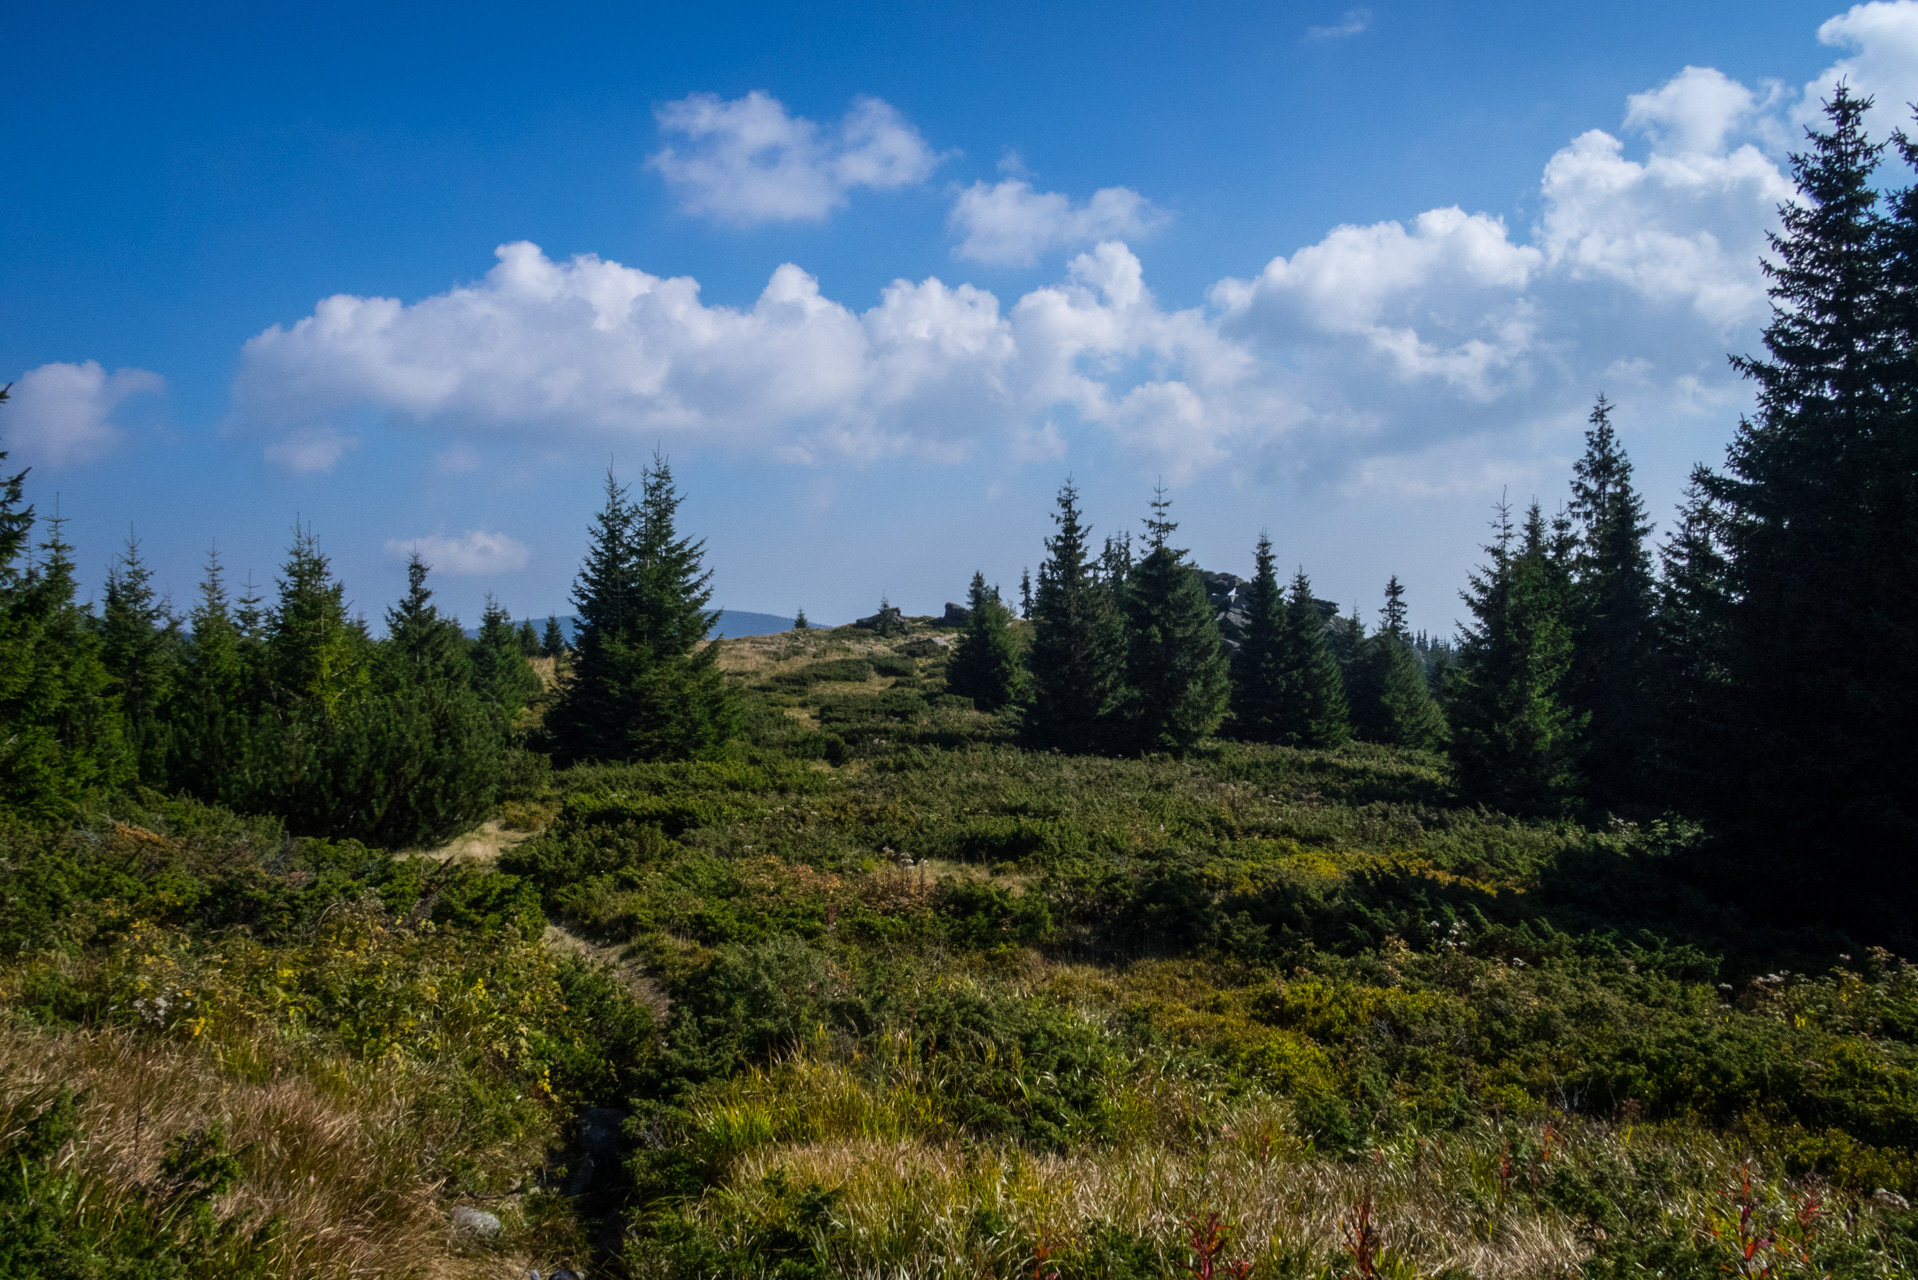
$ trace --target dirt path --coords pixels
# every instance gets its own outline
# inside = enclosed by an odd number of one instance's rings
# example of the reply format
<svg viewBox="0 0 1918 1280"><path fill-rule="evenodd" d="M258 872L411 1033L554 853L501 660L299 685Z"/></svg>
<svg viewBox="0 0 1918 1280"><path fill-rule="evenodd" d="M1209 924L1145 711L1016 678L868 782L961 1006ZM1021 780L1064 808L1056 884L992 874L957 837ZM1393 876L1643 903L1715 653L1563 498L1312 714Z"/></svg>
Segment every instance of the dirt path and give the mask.
<svg viewBox="0 0 1918 1280"><path fill-rule="evenodd" d="M593 941L559 924L548 924L543 937L544 944L557 954L572 956L603 966L629 993L653 1010L655 1017L663 1019L671 1004L670 1000L647 975L643 965L629 956L625 948Z"/></svg>
<svg viewBox="0 0 1918 1280"><path fill-rule="evenodd" d="M426 856L442 862L458 859L472 860L487 865L494 863L501 853L529 839L533 832L504 829L497 820L488 820L479 827L439 848L423 851Z"/></svg>

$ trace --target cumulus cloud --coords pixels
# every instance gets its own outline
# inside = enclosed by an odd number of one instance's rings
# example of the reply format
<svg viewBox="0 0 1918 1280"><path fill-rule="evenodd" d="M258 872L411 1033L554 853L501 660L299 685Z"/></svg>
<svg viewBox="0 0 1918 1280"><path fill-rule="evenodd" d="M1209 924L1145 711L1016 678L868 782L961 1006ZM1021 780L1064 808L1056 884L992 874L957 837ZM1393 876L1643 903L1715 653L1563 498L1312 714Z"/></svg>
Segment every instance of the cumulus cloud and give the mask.
<svg viewBox="0 0 1918 1280"><path fill-rule="evenodd" d="M1770 86L1763 101L1750 88L1712 68L1688 66L1660 88L1628 96L1625 126L1647 134L1656 150L1672 154L1720 154L1726 149L1727 139L1735 131L1749 126L1777 97L1777 86Z"/></svg>
<svg viewBox="0 0 1918 1280"><path fill-rule="evenodd" d="M1336 24L1307 27L1307 37L1317 40L1344 38L1360 34L1371 28L1373 16L1369 9L1357 8L1346 11Z"/></svg>
<svg viewBox="0 0 1918 1280"><path fill-rule="evenodd" d="M133 395L162 393L166 384L160 375L143 369L123 368L108 374L98 362L90 360L79 364L56 362L42 365L21 376L13 385L7 409L0 418L0 442L18 461L57 469L82 465L102 458L119 446L123 433L111 420L116 408Z"/></svg>
<svg viewBox="0 0 1918 1280"><path fill-rule="evenodd" d="M1793 196L1792 186L1777 164L1749 143L1729 152L1691 149L1700 138L1719 127L1708 122L1701 133L1680 131L1676 136L1686 150L1667 151L1656 145L1644 161L1629 159L1620 140L1598 130L1588 132L1554 155L1545 170L1540 243L1555 268L1573 279L1616 279L1647 300L1684 304L1722 333L1765 314L1765 281L1758 264L1779 205Z"/></svg>
<svg viewBox="0 0 1918 1280"><path fill-rule="evenodd" d="M864 311L827 297L798 265L779 266L751 306L707 306L692 279L662 277L588 255L555 262L530 243L504 245L484 279L417 302L341 295L247 343L235 387L236 420L318 442L371 413L464 439L632 436L647 446L669 435L811 464L904 455L944 461L988 451L1010 463L1055 458L1090 431L1175 482L1218 466L1256 475L1284 471L1417 492L1482 483L1488 456L1530 457L1574 435L1597 390L1627 399L1645 422L1718 421L1749 399L1724 353L1754 348L1768 307L1760 261L1780 203L1794 196L1768 138L1797 97L1693 66L1625 103L1622 129L1586 131L1547 160L1531 227L1449 205L1399 220L1344 226L1207 291L1200 307L1161 304L1129 240L1151 207L1041 195L1018 175L964 192L953 216L963 253L1008 262L1084 236L1095 240L1053 282L1006 301L966 283L896 280ZM1861 19L1851 25L1861 68L1891 66Z"/></svg>
<svg viewBox="0 0 1918 1280"><path fill-rule="evenodd" d="M524 544L506 534L472 529L455 536L437 534L411 539L390 539L385 542L386 553L396 558L406 558L416 552L434 572L452 576L470 576L514 572L525 568L531 556Z"/></svg>
<svg viewBox="0 0 1918 1280"><path fill-rule="evenodd" d="M1873 0L1823 22L1817 33L1820 43L1852 51L1805 85L1792 117L1797 124L1815 124L1821 119L1821 104L1830 98L1837 84L1843 80L1857 95L1876 98L1877 129L1882 132L1898 125L1911 125L1911 104L1918 101L1918 4L1910 0Z"/></svg>
<svg viewBox="0 0 1918 1280"><path fill-rule="evenodd" d="M355 436L323 426L315 426L293 431L270 443L263 450L267 460L297 475L324 473L333 469L348 452L357 447L360 440Z"/></svg>
<svg viewBox="0 0 1918 1280"><path fill-rule="evenodd" d="M742 98L726 101L711 94L694 94L659 108L655 114L662 133L681 140L654 153L648 160L674 190L684 212L742 226L775 222L818 221L847 204L850 192L861 187L883 190L915 185L928 177L940 159L917 130L893 107L877 98L861 97L834 127L790 114L781 101L755 90Z"/></svg>
<svg viewBox="0 0 1918 1280"><path fill-rule="evenodd" d="M953 256L995 265L1031 266L1047 251L1113 239L1138 239L1164 224L1167 216L1134 190L1123 187L1101 188L1086 203L1075 205L1063 193L1037 192L1027 180L1009 179L991 185L979 181L960 192L949 215L948 226L960 239Z"/></svg>

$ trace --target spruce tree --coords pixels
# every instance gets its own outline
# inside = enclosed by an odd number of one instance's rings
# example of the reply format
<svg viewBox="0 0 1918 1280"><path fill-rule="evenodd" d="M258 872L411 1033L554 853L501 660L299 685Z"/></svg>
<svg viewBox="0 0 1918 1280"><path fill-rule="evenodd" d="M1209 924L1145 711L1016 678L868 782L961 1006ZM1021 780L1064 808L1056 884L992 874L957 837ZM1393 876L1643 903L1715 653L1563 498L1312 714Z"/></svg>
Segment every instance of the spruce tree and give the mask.
<svg viewBox="0 0 1918 1280"><path fill-rule="evenodd" d="M1273 550L1268 536L1262 533L1255 548L1255 575L1243 594L1242 608L1247 616L1246 635L1231 660L1232 693L1231 698L1232 727L1236 736L1256 742L1280 742L1286 731L1284 649L1286 610L1284 594L1275 577Z"/></svg>
<svg viewBox="0 0 1918 1280"><path fill-rule="evenodd" d="M541 638L540 655L558 660L568 648L562 627L555 615L549 615Z"/></svg>
<svg viewBox="0 0 1918 1280"><path fill-rule="evenodd" d="M169 786L210 800L231 801L230 782L243 775L251 713L243 638L233 616L216 547L210 551L197 602L187 616L188 629L168 709L167 774Z"/></svg>
<svg viewBox="0 0 1918 1280"><path fill-rule="evenodd" d="M60 519L51 520L37 565L28 556L36 516L24 500L25 471L0 477L0 809L47 821L70 817L89 791L118 784L131 775L131 760L123 741L120 713L101 654L101 643L88 612L76 603L73 564Z"/></svg>
<svg viewBox="0 0 1918 1280"><path fill-rule="evenodd" d="M342 586L309 528L296 524L293 541L277 581L278 598L260 619L260 710L249 732L244 775L225 780L221 787L235 807L279 814L295 834L367 839L378 822L382 799L378 740L369 733L376 650L362 623L349 614Z"/></svg>
<svg viewBox="0 0 1918 1280"><path fill-rule="evenodd" d="M734 710L716 662L719 645L702 643L718 615L709 611L711 573L703 568L703 542L678 536L675 517L681 501L664 458L657 458L643 476L641 502L634 504L609 470L605 503L596 518L587 556L574 589L579 627L573 677L546 722L555 750L564 759L683 758L718 745L731 732Z"/></svg>
<svg viewBox="0 0 1918 1280"><path fill-rule="evenodd" d="M1030 620L1032 616L1032 588L1029 567L1022 569L1020 589L1020 619L1025 620Z"/></svg>
<svg viewBox="0 0 1918 1280"><path fill-rule="evenodd" d="M1363 642L1356 678L1351 684L1353 725L1360 737L1383 744L1433 750L1444 744L1447 734L1444 718L1431 692L1424 666L1407 629L1403 587L1394 574L1387 583L1379 630Z"/></svg>
<svg viewBox="0 0 1918 1280"><path fill-rule="evenodd" d="M992 712L1022 700L1025 693L1025 673L1019 649L1010 632L1011 613L1002 602L997 586L988 587L981 572L974 572L968 595L968 617L947 667L948 692L972 699L977 710Z"/></svg>
<svg viewBox="0 0 1918 1280"><path fill-rule="evenodd" d="M1653 724L1651 701L1654 654L1656 647L1654 583L1646 540L1652 529L1632 484L1632 468L1611 423L1611 406L1601 394L1590 415L1585 452L1575 465L1569 514L1577 529L1571 618L1574 640L1573 666L1567 682L1571 706L1589 719L1580 766L1593 800L1614 807L1646 799L1650 780L1647 769Z"/></svg>
<svg viewBox="0 0 1918 1280"><path fill-rule="evenodd" d="M1026 727L1036 741L1075 751L1095 751L1110 746L1123 690L1125 653L1123 627L1110 591L1099 579L1089 546L1090 529L1081 523L1077 491L1069 479L1058 494L1057 533L1045 541L1049 557L1041 565L1031 605L1033 640L1026 660L1034 697Z"/></svg>
<svg viewBox="0 0 1918 1280"><path fill-rule="evenodd" d="M1169 503L1162 488L1155 495L1147 525L1147 554L1132 565L1128 538L1113 555L1113 541L1107 540L1109 573L1122 572L1127 638L1127 690L1124 710L1131 744L1136 750L1186 752L1215 731L1223 716L1231 689L1216 622L1198 572L1168 540L1178 526L1168 518Z"/></svg>
<svg viewBox="0 0 1918 1280"><path fill-rule="evenodd" d="M471 646L472 686L486 700L499 707L510 717L515 715L539 694L541 686L525 655L520 632L514 628L509 614L489 593L478 633Z"/></svg>
<svg viewBox="0 0 1918 1280"><path fill-rule="evenodd" d="M1575 760L1583 718L1566 704L1566 686L1573 655L1568 609L1568 575L1537 503L1529 508L1522 533L1515 542L1509 507L1499 504L1495 540L1484 548L1490 563L1472 575L1470 590L1461 594L1475 620L1464 628L1450 691L1453 757L1462 791L1475 800L1516 812L1550 812L1562 808L1575 789Z"/></svg>
<svg viewBox="0 0 1918 1280"><path fill-rule="evenodd" d="M541 638L530 617L521 622L517 635L522 656L529 659L540 655L542 650Z"/></svg>
<svg viewBox="0 0 1918 1280"><path fill-rule="evenodd" d="M637 625L637 597L641 589L635 507L609 468L604 487L605 499L590 531L588 550L572 593L577 608L573 676L546 721L556 755L566 760L627 759L631 747L626 735L626 711L644 654L633 638Z"/></svg>
<svg viewBox="0 0 1918 1280"><path fill-rule="evenodd" d="M1651 745L1654 796L1673 809L1696 809L1700 797L1711 794L1726 709L1725 630L1731 601L1721 528L1723 515L1709 494L1708 474L1699 467L1693 473L1675 526L1661 545L1656 617L1657 639L1652 685L1656 714Z"/></svg>
<svg viewBox="0 0 1918 1280"><path fill-rule="evenodd" d="M99 625L103 660L113 678L113 689L121 707L127 741L138 775L151 783L165 783L168 727L166 713L179 656L180 637L179 624L152 586L151 571L140 554L139 540L130 532L122 554L109 567L102 595L102 608Z"/></svg>
<svg viewBox="0 0 1918 1280"><path fill-rule="evenodd" d="M1278 731L1276 740L1287 745L1318 748L1338 746L1350 737L1349 715L1340 666L1327 634L1326 618L1312 594L1309 580L1302 568L1296 572L1285 606L1284 622L1279 635Z"/></svg>
<svg viewBox="0 0 1918 1280"><path fill-rule="evenodd" d="M810 629L810 624L807 618L803 607L797 609L792 629L802 631Z"/></svg>
<svg viewBox="0 0 1918 1280"><path fill-rule="evenodd" d="M676 515L682 502L666 459L656 453L652 467L645 472L637 524L641 573L640 635L650 654L647 697L638 704L627 734L641 758L685 758L719 746L732 732L737 710L717 664L721 642L706 639L718 622L719 612L710 609L712 572L704 567L704 541L679 536Z"/></svg>
<svg viewBox="0 0 1918 1280"><path fill-rule="evenodd" d="M415 554L408 564L408 594L386 613L387 635L379 647L375 698L368 706L360 728L363 741L355 754L365 761L362 809L356 832L364 840L393 847L441 841L481 821L492 808L508 725L507 707L478 693L468 644L456 620L439 614L426 583L428 568Z"/></svg>
<svg viewBox="0 0 1918 1280"><path fill-rule="evenodd" d="M430 569L416 552L410 556L407 568L408 590L403 599L386 612L385 662L395 678L408 685L470 685L475 682L469 646L456 620L442 615L432 601L432 592L426 585Z"/></svg>
<svg viewBox="0 0 1918 1280"><path fill-rule="evenodd" d="M277 582L280 598L265 620L266 659L272 699L286 717L311 712L323 718L333 716L364 696L370 676L370 641L363 628L348 612L342 584L333 578L329 558L322 553L309 527L296 526L288 557Z"/></svg>
<svg viewBox="0 0 1918 1280"><path fill-rule="evenodd" d="M1810 133L1810 148L1792 159L1799 199L1784 206L1769 273L1774 315L1763 336L1767 355L1734 361L1757 388L1757 416L1740 423L1723 472L1704 476L1725 561L1724 690L1712 805L1718 824L1738 845L1762 856L1748 865L1772 902L1788 882L1790 902L1910 928L1918 903L1909 851L1917 842L1918 684L1907 675L1918 666L1918 432L1913 429L1912 393L1918 382L1918 195L1907 188L1881 212L1876 174L1882 148L1866 139L1863 121L1870 104L1841 85L1827 106L1828 130ZM1907 159L1918 161L1918 150L1900 140Z"/></svg>

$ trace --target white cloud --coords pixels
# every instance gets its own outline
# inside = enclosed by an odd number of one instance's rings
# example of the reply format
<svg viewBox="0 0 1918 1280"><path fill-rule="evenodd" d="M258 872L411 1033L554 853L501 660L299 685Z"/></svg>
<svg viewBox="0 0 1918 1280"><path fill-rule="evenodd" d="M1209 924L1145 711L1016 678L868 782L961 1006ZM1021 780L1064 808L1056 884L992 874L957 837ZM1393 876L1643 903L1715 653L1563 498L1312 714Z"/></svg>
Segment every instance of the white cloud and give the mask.
<svg viewBox="0 0 1918 1280"><path fill-rule="evenodd" d="M417 551L423 561L436 572L451 576L467 576L514 572L525 568L530 560L529 550L524 544L506 534L473 529L452 537L438 534L411 539L390 539L385 542L386 553L396 558L405 558Z"/></svg>
<svg viewBox="0 0 1918 1280"><path fill-rule="evenodd" d="M1165 224L1167 216L1134 190L1123 187L1103 188L1086 203L1074 206L1064 194L1038 192L1025 180L1009 179L991 185L979 181L959 193L948 218L949 229L963 237L953 250L954 256L997 265L1031 266L1046 251L1110 239L1137 239Z"/></svg>
<svg viewBox="0 0 1918 1280"><path fill-rule="evenodd" d="M1372 26L1373 15L1369 9L1357 8L1346 11L1336 24L1307 27L1307 36L1312 39L1332 39L1348 37L1363 33Z"/></svg>
<svg viewBox="0 0 1918 1280"><path fill-rule="evenodd" d="M1655 150L1670 154L1723 154L1729 134L1752 123L1761 109L1777 96L1775 86L1762 103L1752 90L1715 69L1688 66L1660 88L1628 96L1625 126L1647 134Z"/></svg>
<svg viewBox="0 0 1918 1280"><path fill-rule="evenodd" d="M1515 229L1493 214L1443 206L1404 220L1338 227L1245 277L1219 280L1198 308L1161 305L1133 248L1109 237L1071 259L1059 280L1006 301L971 285L897 279L864 312L822 295L814 277L788 263L749 307L706 306L694 280L662 277L588 255L556 263L531 244L505 245L485 278L415 303L341 295L247 343L234 389L239 424L319 433L374 413L461 439L629 437L646 446L669 436L811 464L906 455L937 461L987 453L1012 465L1061 457L1087 433L1102 434L1140 464L1177 482L1213 467L1260 475L1279 471L1426 493L1476 484L1510 460L1564 447L1598 390L1614 393L1640 422L1716 422L1750 400L1724 353L1754 349L1768 308L1759 256L1790 186L1766 140L1796 97L1737 83L1708 68L1690 68L1626 103L1622 131L1586 131L1543 166L1537 224ZM965 192L954 225L981 256L1005 260L1099 230L1098 200L1076 207L1015 177ZM1859 66L1891 67L1869 33L1859 36Z"/></svg>
<svg viewBox="0 0 1918 1280"><path fill-rule="evenodd" d="M1821 103L1829 98L1841 79L1858 95L1876 98L1874 131L1882 135L1895 127L1912 125L1911 103L1918 100L1918 3L1908 0L1875 0L1855 7L1822 23L1817 33L1820 43L1852 51L1806 85L1792 117L1801 125L1821 122Z"/></svg>
<svg viewBox="0 0 1918 1280"><path fill-rule="evenodd" d="M662 132L684 140L654 153L648 161L676 191L683 211L741 226L783 221L818 221L845 204L854 188L892 189L921 183L940 161L921 135L895 108L877 98L859 97L839 123L831 128L789 113L781 102L758 90L728 102L710 94L694 94L659 108L655 115Z"/></svg>
<svg viewBox="0 0 1918 1280"><path fill-rule="evenodd" d="M357 437L323 426L316 426L293 431L270 443L264 449L265 459L298 475L323 473L332 470L346 453L357 447L359 442Z"/></svg>
<svg viewBox="0 0 1918 1280"><path fill-rule="evenodd" d="M1554 268L1576 280L1612 278L1651 302L1684 304L1721 332L1764 315L1766 307L1765 281L1758 264L1779 205L1793 196L1793 187L1776 164L1749 143L1725 155L1688 148L1719 127L1709 122L1698 131L1683 134L1688 149L1673 154L1656 149L1642 162L1625 157L1621 141L1599 130L1589 131L1552 157L1545 170L1540 241Z"/></svg>
<svg viewBox="0 0 1918 1280"><path fill-rule="evenodd" d="M77 364L58 362L42 365L22 375L13 385L7 407L0 411L0 444L13 454L13 461L59 469L86 464L109 454L120 442L123 433L110 419L120 404L134 395L164 392L166 383L160 375L143 369L124 368L108 374L97 361Z"/></svg>

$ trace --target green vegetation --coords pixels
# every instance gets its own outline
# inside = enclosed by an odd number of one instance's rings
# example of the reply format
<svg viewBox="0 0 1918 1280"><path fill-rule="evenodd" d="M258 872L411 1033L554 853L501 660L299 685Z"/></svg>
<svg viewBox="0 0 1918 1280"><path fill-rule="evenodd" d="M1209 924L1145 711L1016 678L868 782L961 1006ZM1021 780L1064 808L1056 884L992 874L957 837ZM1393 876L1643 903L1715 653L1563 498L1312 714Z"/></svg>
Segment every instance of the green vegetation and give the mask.
<svg viewBox="0 0 1918 1280"><path fill-rule="evenodd" d="M1136 562L1128 535L1094 548L1070 481L1019 621L977 574L961 636L887 606L855 626L711 643L710 580L663 458L647 467L636 503L611 475L578 584L578 648L489 607L473 642L434 607L419 560L379 639L356 618L310 530L297 530L273 600L230 596L216 558L187 619L171 617L130 539L95 611L76 602L72 551L52 521L35 554L22 477L0 481L0 1277L488 1276L581 1263L593 1274L672 1277L1029 1276L1042 1280L1144 1277L1897 1277L1918 1269L1918 996L1909 859L1914 540L1911 299L1918 193L1875 196L1858 103L1841 93L1798 176L1806 203L1787 212L1758 421L1743 425L1724 475L1702 470L1654 571L1630 467L1600 399L1564 514L1501 509L1458 648L1408 633L1396 576L1374 635L1314 598L1303 568L1282 593L1269 540L1225 610L1181 552L1161 493Z"/></svg>

